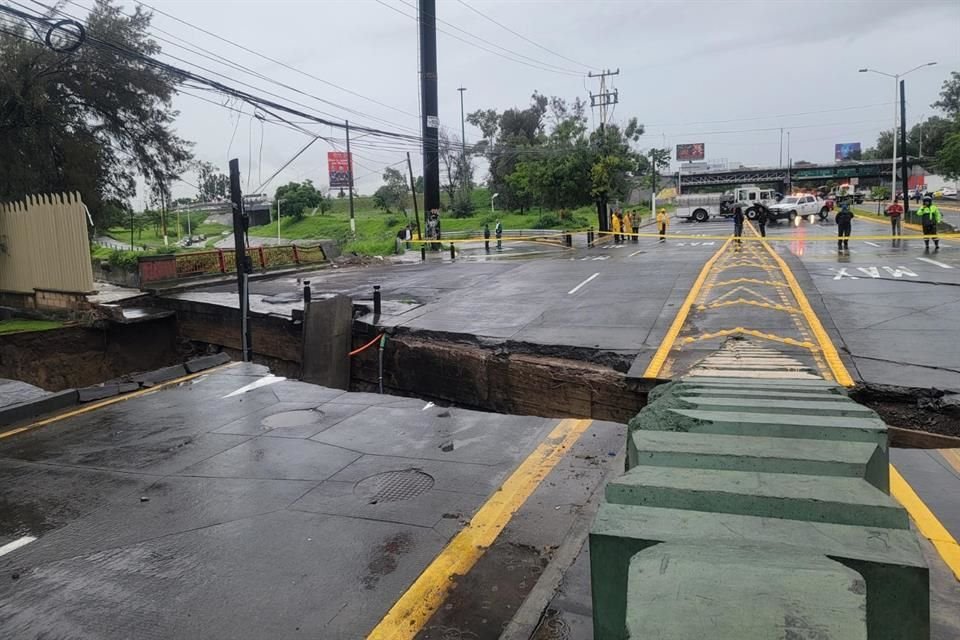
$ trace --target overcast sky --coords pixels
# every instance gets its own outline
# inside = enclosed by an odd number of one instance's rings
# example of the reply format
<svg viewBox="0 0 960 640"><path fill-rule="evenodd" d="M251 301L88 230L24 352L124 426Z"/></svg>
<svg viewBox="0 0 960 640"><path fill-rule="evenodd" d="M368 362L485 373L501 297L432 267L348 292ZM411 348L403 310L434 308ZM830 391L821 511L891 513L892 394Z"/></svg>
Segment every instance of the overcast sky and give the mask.
<svg viewBox="0 0 960 640"><path fill-rule="evenodd" d="M597 80L584 77L587 69L620 68L612 83L621 96L612 120L636 117L647 126L641 148L704 141L708 161L738 161L752 165L778 165L781 127L790 132L792 159L829 163L836 142L862 142L864 148L873 144L880 130L893 126L894 79L856 72L863 66L895 74L932 60L938 65L913 72L907 79L907 125L933 113L930 107L950 71L960 69L960 0L862 1L767 0L762 2L589 0L536 1L438 0L439 115L443 126L460 131L459 86L466 86L465 109L525 107L534 90L571 99L599 90ZM349 118L352 123L411 133L419 130L416 0L184 1L153 0L149 3L189 24L205 29L330 83L325 83L236 48L159 13L154 17L154 26L303 92L298 94L161 41L165 52L279 95L325 117ZM240 114L185 94L177 98L179 134L195 143L195 156L226 168L228 157L239 157L245 191L252 192L310 140L305 134L264 123L251 117L251 108L215 95L188 90L244 112ZM406 158L401 147L373 148L370 138L355 142L356 180L361 193L375 190L384 167ZM326 187L326 151L337 149L321 139L267 186L268 193L285 181L309 178ZM343 132L323 126L303 125L318 134L342 140ZM540 48L472 11L472 7L545 48ZM174 195L193 195L194 188L180 183ZM478 140L479 132L467 125L467 142ZM514 60L462 42L474 42ZM416 153L414 171L420 175L420 156Z"/></svg>

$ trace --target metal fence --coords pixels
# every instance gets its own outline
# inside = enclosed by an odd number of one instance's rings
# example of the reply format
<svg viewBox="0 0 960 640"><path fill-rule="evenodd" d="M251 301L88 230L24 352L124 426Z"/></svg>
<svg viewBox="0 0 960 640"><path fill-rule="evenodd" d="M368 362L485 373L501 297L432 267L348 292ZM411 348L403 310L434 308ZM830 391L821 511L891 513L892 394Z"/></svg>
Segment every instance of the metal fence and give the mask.
<svg viewBox="0 0 960 640"><path fill-rule="evenodd" d="M143 257L139 259L141 285L149 283L201 276L231 273L236 271L235 251L231 249L215 249L207 251L187 252L169 255ZM279 246L248 247L248 255L252 260L254 268L262 270L287 266L320 263L327 259L321 246L281 245Z"/></svg>
<svg viewBox="0 0 960 640"><path fill-rule="evenodd" d="M68 293L88 293L94 290L89 241L87 231L87 212L78 193L66 194L48 194L29 196L23 201L0 204L0 291L30 293L40 290Z"/></svg>

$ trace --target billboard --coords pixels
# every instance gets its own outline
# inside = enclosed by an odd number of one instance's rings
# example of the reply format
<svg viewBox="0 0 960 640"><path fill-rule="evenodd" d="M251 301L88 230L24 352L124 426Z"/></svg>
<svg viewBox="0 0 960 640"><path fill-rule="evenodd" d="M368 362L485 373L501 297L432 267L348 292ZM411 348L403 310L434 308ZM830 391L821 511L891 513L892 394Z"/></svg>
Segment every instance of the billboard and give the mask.
<svg viewBox="0 0 960 640"><path fill-rule="evenodd" d="M704 160L705 156L704 147L704 143L695 143L691 144L678 144L676 148L676 159L679 161L695 161Z"/></svg>
<svg viewBox="0 0 960 640"><path fill-rule="evenodd" d="M328 152L328 164L329 184L330 188L343 187L350 187L351 163L347 153L337 151L335 152Z"/></svg>
<svg viewBox="0 0 960 640"><path fill-rule="evenodd" d="M854 143L841 143L835 144L835 161L856 160L861 160L861 143L856 142Z"/></svg>

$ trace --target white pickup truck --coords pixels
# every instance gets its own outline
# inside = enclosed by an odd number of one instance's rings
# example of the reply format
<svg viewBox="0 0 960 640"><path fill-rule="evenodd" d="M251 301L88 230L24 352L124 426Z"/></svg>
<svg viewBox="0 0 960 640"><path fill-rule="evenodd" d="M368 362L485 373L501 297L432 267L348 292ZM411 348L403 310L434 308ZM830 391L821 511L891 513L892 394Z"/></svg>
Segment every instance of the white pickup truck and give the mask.
<svg viewBox="0 0 960 640"><path fill-rule="evenodd" d="M793 223L796 218L809 218L813 221L813 216L819 216L821 220L827 218L830 208L826 201L816 196L810 195L785 196L779 203L769 206L769 219L772 221L786 219Z"/></svg>

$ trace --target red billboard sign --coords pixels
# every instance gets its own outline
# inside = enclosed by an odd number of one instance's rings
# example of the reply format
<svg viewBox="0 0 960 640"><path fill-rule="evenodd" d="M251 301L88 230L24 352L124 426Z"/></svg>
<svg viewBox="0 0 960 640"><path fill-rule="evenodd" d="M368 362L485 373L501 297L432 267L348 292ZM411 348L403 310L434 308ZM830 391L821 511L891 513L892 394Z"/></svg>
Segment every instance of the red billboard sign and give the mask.
<svg viewBox="0 0 960 640"><path fill-rule="evenodd" d="M705 159L704 143L695 143L691 144L678 144L676 148L676 159L679 161L700 161Z"/></svg>
<svg viewBox="0 0 960 640"><path fill-rule="evenodd" d="M347 152L338 152L328 152L328 163L329 185L331 188L351 186L351 163Z"/></svg>

